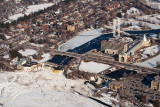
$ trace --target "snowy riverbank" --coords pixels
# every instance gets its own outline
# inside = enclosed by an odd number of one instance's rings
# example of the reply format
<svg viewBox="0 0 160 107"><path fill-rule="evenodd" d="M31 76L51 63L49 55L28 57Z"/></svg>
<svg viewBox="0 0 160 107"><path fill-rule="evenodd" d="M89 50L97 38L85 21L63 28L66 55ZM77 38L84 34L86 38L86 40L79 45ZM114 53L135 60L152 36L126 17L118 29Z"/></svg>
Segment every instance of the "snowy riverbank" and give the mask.
<svg viewBox="0 0 160 107"><path fill-rule="evenodd" d="M60 45L58 50L61 51L66 51L70 49L73 49L84 44L89 41L97 37L101 36L103 29L104 28L100 28L98 29L90 29L79 33L78 36L75 37L65 43L61 45Z"/></svg>

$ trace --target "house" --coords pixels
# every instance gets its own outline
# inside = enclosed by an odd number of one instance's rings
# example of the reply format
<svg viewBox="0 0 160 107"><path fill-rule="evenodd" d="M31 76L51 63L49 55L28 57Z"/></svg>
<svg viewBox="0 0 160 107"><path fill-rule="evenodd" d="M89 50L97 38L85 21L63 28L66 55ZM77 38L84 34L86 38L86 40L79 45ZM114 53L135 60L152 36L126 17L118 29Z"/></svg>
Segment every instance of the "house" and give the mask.
<svg viewBox="0 0 160 107"><path fill-rule="evenodd" d="M39 64L35 62L28 62L22 65L19 65L18 63L17 68L19 71L29 71L27 72L31 71L35 71L43 69L44 64L42 63L43 64Z"/></svg>
<svg viewBox="0 0 160 107"><path fill-rule="evenodd" d="M160 91L160 77L158 76L156 76L154 80L151 81L151 89Z"/></svg>
<svg viewBox="0 0 160 107"><path fill-rule="evenodd" d="M74 32L75 30L75 26L73 25L68 25L67 28L68 31Z"/></svg>
<svg viewBox="0 0 160 107"><path fill-rule="evenodd" d="M121 88L123 87L123 82L121 81L113 81L109 83L109 89L111 89L117 91Z"/></svg>

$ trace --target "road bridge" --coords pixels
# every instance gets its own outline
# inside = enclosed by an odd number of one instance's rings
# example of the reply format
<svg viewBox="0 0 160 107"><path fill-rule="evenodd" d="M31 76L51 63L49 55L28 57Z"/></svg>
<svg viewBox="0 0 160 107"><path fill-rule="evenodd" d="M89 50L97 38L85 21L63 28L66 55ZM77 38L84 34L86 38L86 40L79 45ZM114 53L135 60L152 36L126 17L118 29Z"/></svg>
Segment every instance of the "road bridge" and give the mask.
<svg viewBox="0 0 160 107"><path fill-rule="evenodd" d="M56 51L54 51L54 55L59 55L63 56L74 57L80 58L84 55L82 54L80 54L69 52Z"/></svg>
<svg viewBox="0 0 160 107"><path fill-rule="evenodd" d="M91 57L89 55L87 59L98 62L111 65L114 66L119 66L123 68L126 68L131 70L135 70L142 73L143 71L144 73L147 72L160 73L160 70L155 68L148 68L135 65L132 64L120 63L117 61L109 61L105 59L101 58L103 57L99 58L98 56L96 57Z"/></svg>
<svg viewBox="0 0 160 107"><path fill-rule="evenodd" d="M131 64L123 63L119 63L121 62L111 60L106 58L106 56L92 55L92 53L80 54L69 52L54 51L54 55L58 55L72 57L79 58L83 59L84 58L92 61L101 63L106 64L108 64L112 66L119 66L119 67L128 69L137 71L138 72L144 73L148 72L147 73L151 72L156 73L160 73L160 69L152 68L148 68L144 67Z"/></svg>

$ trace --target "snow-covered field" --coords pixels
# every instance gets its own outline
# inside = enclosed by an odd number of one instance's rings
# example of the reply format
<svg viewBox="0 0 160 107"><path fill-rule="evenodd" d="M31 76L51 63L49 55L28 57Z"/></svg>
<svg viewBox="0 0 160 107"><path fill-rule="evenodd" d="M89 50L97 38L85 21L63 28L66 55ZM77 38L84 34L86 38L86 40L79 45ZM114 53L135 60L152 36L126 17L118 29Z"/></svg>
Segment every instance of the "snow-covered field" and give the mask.
<svg viewBox="0 0 160 107"><path fill-rule="evenodd" d="M44 4L34 5L28 6L26 11L25 12L26 15L28 15L32 13L36 12L40 10L42 10L55 4L51 3L46 3Z"/></svg>
<svg viewBox="0 0 160 107"><path fill-rule="evenodd" d="M154 46L149 47L139 50L142 51L143 51L142 57L143 56L141 59L143 59L148 58L148 54L150 56L152 56L156 54L160 51L160 47L158 45L154 45Z"/></svg>
<svg viewBox="0 0 160 107"><path fill-rule="evenodd" d="M160 61L160 54L158 55L157 56L150 59L144 62L140 63L135 63L135 65L146 67L151 68L156 67L157 60L158 61Z"/></svg>
<svg viewBox="0 0 160 107"><path fill-rule="evenodd" d="M90 96L92 92L90 89L91 87L89 84L87 85L84 84L84 80L73 80L67 79L62 75L57 75L50 71L47 71L43 70L45 71L33 72L6 72L0 73L0 93L1 91L0 98L0 103L2 106L9 107L102 107L102 105L95 101L79 95L79 94L75 93L75 91L82 93L84 95ZM113 98L112 99L109 95L105 95L104 98L105 99L101 98L104 102L108 104L112 104L113 99L115 101L117 100Z"/></svg>
<svg viewBox="0 0 160 107"><path fill-rule="evenodd" d="M27 56L36 54L38 52L36 50L30 49L24 49L24 51L22 50L17 51L23 55L23 56Z"/></svg>
<svg viewBox="0 0 160 107"><path fill-rule="evenodd" d="M153 56L154 55L160 51L160 47L158 45L154 45L156 46L153 46L145 48L143 53L147 55L148 54Z"/></svg>
<svg viewBox="0 0 160 107"><path fill-rule="evenodd" d="M33 5L28 6L24 13L20 13L10 16L9 17L8 21L5 22L10 22L18 19L19 18L24 16L25 14L28 15L32 13L36 12L40 10L42 10L46 8L54 5L53 3L43 3L45 4Z"/></svg>
<svg viewBox="0 0 160 107"><path fill-rule="evenodd" d="M105 70L110 68L112 66L105 64L97 63L92 61L90 62L86 62L82 61L79 67L79 70L92 73L98 73Z"/></svg>
<svg viewBox="0 0 160 107"><path fill-rule="evenodd" d="M59 46L59 51L66 51L70 49L73 49L84 44L89 41L101 35L103 33L101 33L103 30L103 28L99 28L101 29L92 29L85 31L79 33L78 36L75 37L63 44Z"/></svg>

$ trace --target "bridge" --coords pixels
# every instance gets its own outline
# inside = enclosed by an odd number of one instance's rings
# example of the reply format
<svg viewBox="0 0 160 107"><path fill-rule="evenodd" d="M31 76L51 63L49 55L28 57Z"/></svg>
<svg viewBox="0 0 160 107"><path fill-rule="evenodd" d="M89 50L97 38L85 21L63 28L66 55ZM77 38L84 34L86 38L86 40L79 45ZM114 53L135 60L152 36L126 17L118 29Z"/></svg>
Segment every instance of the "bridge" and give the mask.
<svg viewBox="0 0 160 107"><path fill-rule="evenodd" d="M66 52L58 51L54 51L54 55L58 55L72 57L80 58L85 54L79 54L71 52Z"/></svg>
<svg viewBox="0 0 160 107"><path fill-rule="evenodd" d="M156 73L160 73L160 70L155 68L148 68L135 65L132 64L120 63L117 61L109 61L101 57L100 59L97 55L97 57L92 57L88 56L87 58L93 61L100 62L98 63L108 64L114 66L118 66L122 68L126 68L130 70L134 70L138 72L144 73L149 72L147 73L151 72Z"/></svg>
<svg viewBox="0 0 160 107"><path fill-rule="evenodd" d="M92 61L101 63L106 64L108 64L112 66L115 66L128 69L130 70L134 70L138 72L144 73L148 72L148 73L152 72L153 73L160 73L160 69L152 68L148 68L144 67L131 64L123 63L119 63L121 62L115 61L110 59L105 56L102 56L101 54L101 56L90 53L91 52L84 54L80 54L69 52L54 51L54 55L58 55L72 57L84 59L84 58Z"/></svg>

